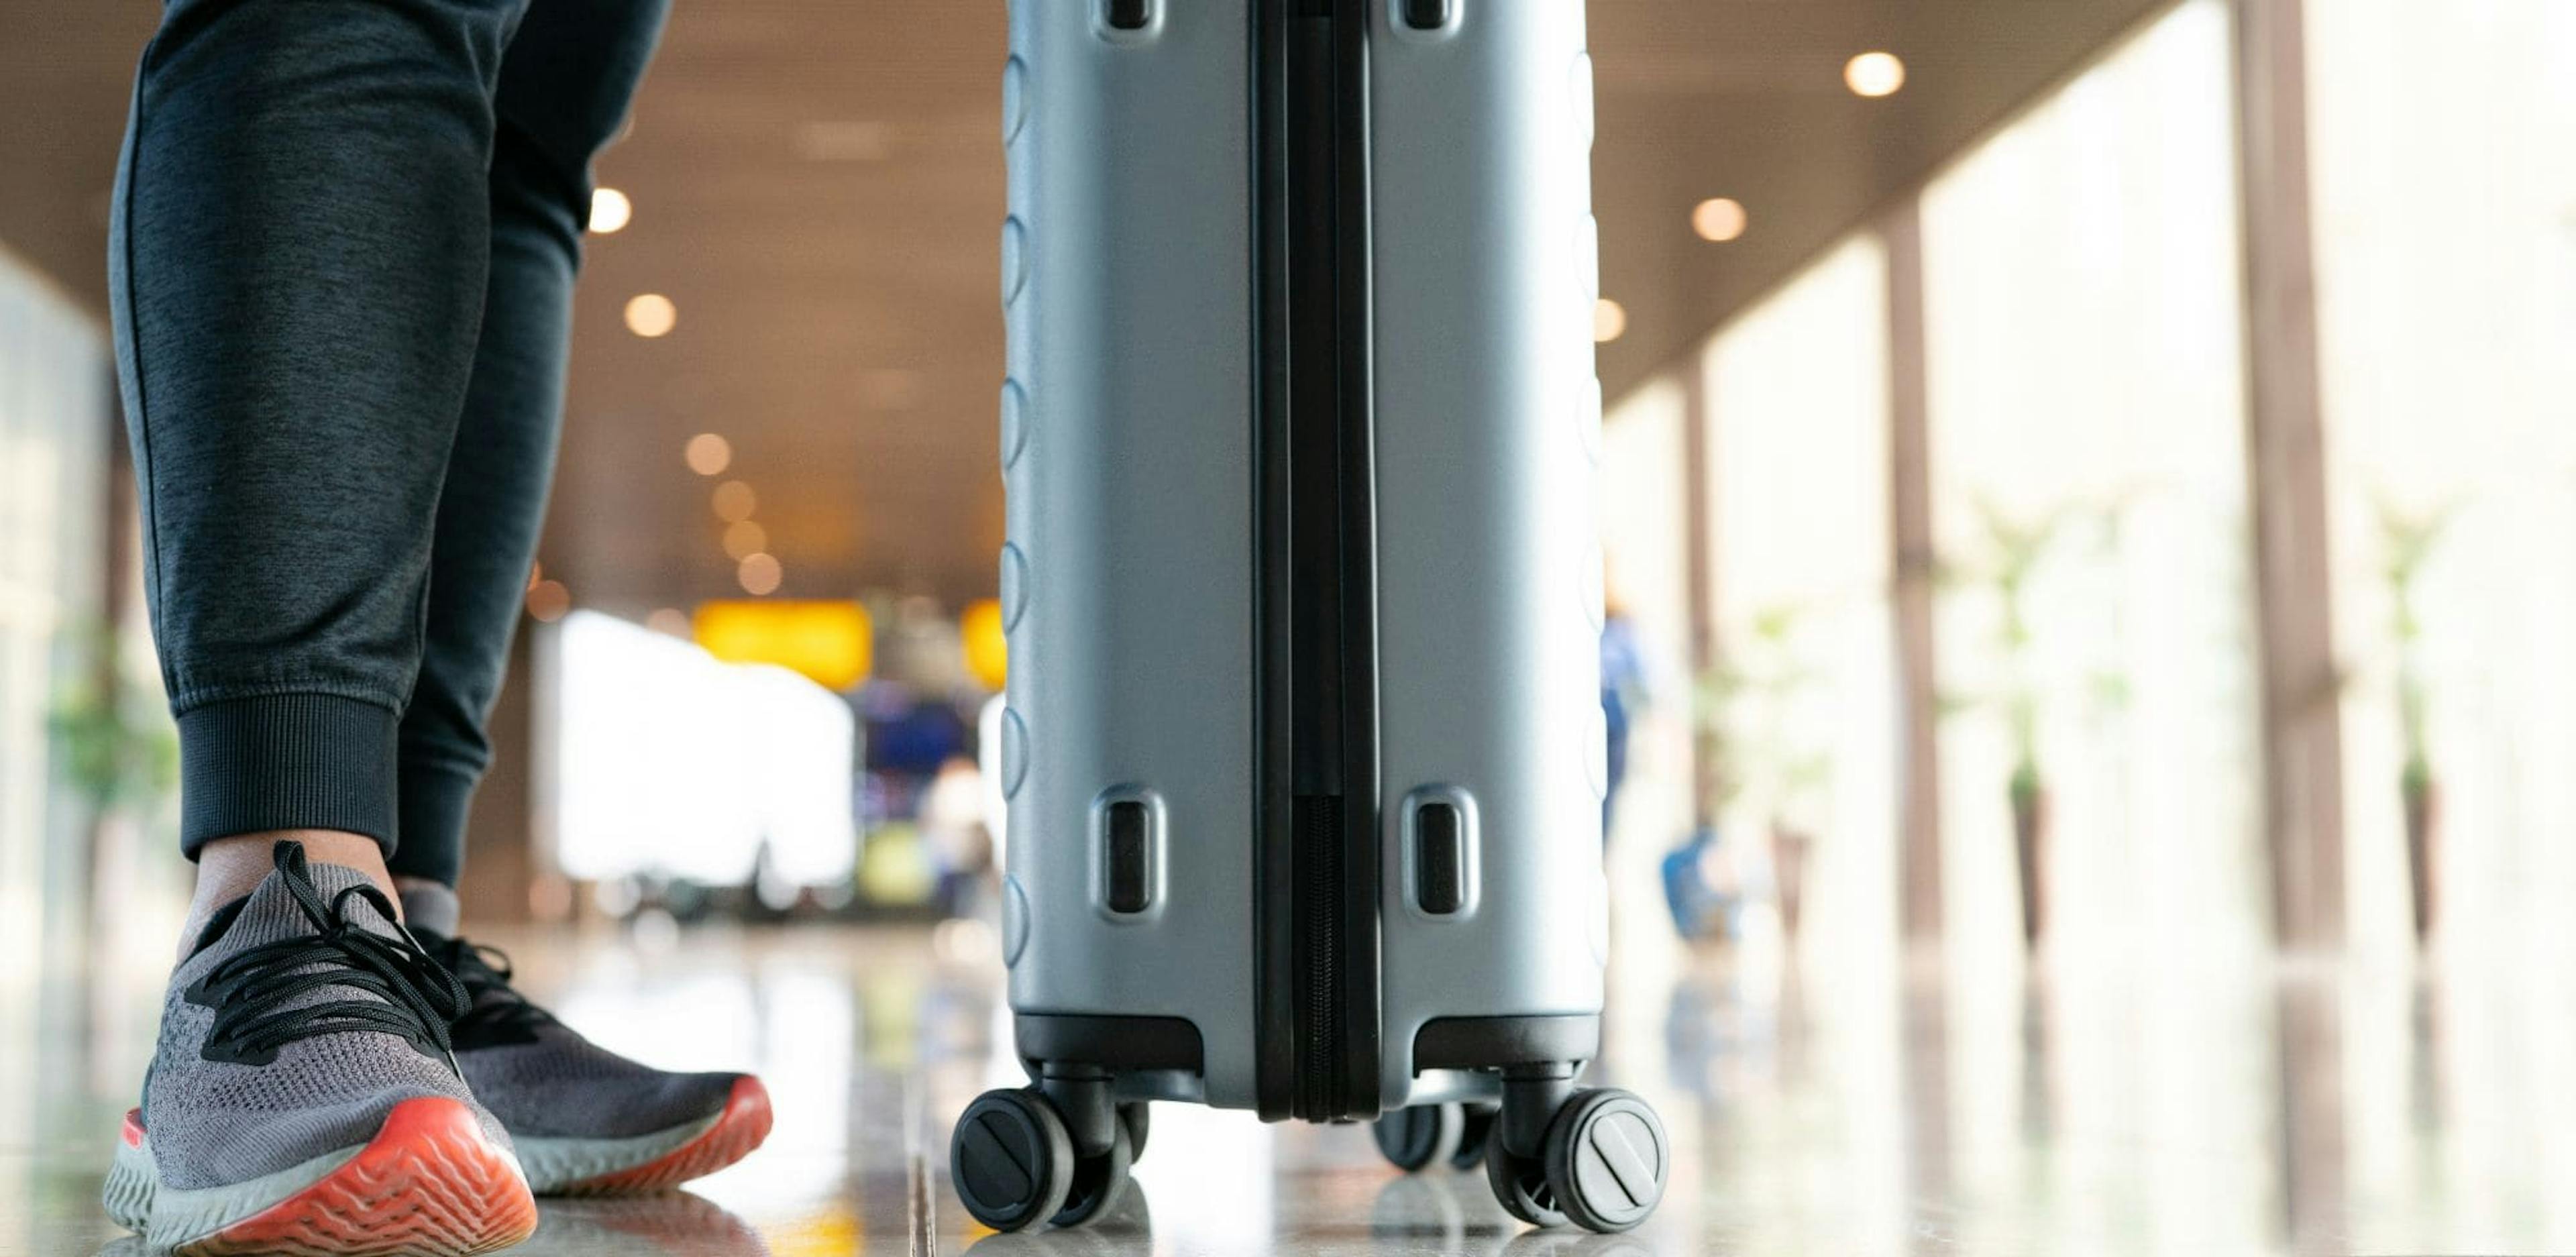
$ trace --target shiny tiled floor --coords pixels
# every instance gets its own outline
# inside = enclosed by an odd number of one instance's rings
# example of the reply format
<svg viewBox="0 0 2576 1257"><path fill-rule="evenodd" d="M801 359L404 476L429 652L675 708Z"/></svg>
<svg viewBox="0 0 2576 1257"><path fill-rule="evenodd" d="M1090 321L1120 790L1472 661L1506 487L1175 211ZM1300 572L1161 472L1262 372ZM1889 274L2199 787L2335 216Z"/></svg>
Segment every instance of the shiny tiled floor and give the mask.
<svg viewBox="0 0 2576 1257"><path fill-rule="evenodd" d="M552 1204L526 1254L1197 1253L1912 1252L2024 1253L2576 1251L2576 981L2560 966L2437 980L2411 972L2069 974L1978 983L1701 956L1615 987L1607 1077L1650 1096L1677 1139L1677 1183L1660 1216L1629 1237L1526 1233L1492 1204L1479 1177L1441 1173L1406 1179L1381 1166L1361 1129L1265 1128L1244 1115L1161 1106L1137 1182L1105 1225L1068 1233L990 1237L964 1217L944 1183L946 1122L978 1089L1013 1078L995 1058L999 1010L988 936L973 926L940 931L706 930L508 939L530 989L611 1046L675 1066L757 1066L780 1101L777 1131L762 1154L681 1194L635 1202ZM10 1055L0 1058L0 1253L138 1252L94 1207L113 1122L142 1067L157 998L147 978L52 985L0 1013Z"/></svg>

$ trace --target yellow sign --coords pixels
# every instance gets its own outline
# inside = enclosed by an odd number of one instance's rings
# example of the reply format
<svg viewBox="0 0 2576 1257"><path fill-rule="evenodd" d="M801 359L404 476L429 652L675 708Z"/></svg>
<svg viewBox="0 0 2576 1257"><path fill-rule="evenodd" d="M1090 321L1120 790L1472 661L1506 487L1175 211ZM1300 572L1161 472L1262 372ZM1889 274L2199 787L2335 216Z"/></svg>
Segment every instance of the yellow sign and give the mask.
<svg viewBox="0 0 2576 1257"><path fill-rule="evenodd" d="M854 601L760 599L710 601L697 605L693 623L695 640L717 658L734 662L767 663L788 667L835 691L849 690L867 677L872 665L872 621L865 607Z"/></svg>
<svg viewBox="0 0 2576 1257"><path fill-rule="evenodd" d="M964 658L968 672L989 690L1000 690L1004 686L1007 668L1007 642L998 601L984 598L968 605L961 616L960 628Z"/></svg>

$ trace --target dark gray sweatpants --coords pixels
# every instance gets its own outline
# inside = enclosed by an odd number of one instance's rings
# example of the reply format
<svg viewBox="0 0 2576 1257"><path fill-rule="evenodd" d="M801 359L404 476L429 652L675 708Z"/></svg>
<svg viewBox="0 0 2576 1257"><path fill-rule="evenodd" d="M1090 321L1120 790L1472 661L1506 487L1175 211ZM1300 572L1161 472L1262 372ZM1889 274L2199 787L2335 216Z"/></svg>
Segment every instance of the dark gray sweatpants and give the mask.
<svg viewBox="0 0 2576 1257"><path fill-rule="evenodd" d="M141 492L147 597L182 746L182 843L192 858L206 841L233 834L304 827L361 832L383 843L396 873L456 880L467 801L490 756L483 725L497 692L535 546L559 433L571 292L591 196L590 160L618 128L662 25L667 0L172 0L142 59L116 197L109 263L120 374Z"/></svg>

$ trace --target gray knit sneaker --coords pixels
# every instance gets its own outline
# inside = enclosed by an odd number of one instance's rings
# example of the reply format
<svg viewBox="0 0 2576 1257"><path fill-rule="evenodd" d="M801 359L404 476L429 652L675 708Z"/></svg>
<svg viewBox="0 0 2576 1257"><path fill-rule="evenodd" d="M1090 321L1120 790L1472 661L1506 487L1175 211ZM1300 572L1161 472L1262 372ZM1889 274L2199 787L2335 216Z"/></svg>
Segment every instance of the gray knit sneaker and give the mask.
<svg viewBox="0 0 2576 1257"><path fill-rule="evenodd" d="M677 1073L653 1069L599 1048L514 989L506 956L452 936L455 918L453 893L443 888L405 889L404 907L423 946L462 980L472 1005L450 1028L458 1061L476 1096L509 1130L533 1192L594 1197L659 1191L729 1166L755 1150L772 1129L770 1097L757 1077L735 1073Z"/></svg>
<svg viewBox="0 0 2576 1257"><path fill-rule="evenodd" d="M447 1019L466 1003L462 988L395 922L392 904L360 871L308 863L301 843L279 842L273 872L248 896L220 910L173 974L142 1107L129 1113L103 1195L108 1213L155 1248L198 1254L264 1251L452 1257L504 1247L528 1237L537 1222L534 1205L502 1125L474 1101L449 1049Z"/></svg>

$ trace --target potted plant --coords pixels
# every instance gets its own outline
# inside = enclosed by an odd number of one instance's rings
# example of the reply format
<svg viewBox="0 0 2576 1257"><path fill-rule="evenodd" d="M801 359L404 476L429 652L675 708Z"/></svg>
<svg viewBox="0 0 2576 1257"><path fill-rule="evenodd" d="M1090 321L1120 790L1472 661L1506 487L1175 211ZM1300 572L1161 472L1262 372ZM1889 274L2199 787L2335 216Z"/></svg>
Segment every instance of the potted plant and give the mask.
<svg viewBox="0 0 2576 1257"><path fill-rule="evenodd" d="M2454 513L2449 507L2425 516L2409 515L2382 498L2376 504L2383 544L2383 579L2391 601L2393 642L2396 650L2395 684L2403 756L2399 782L2404 821L2413 935L2419 946L2428 939L2438 905L2437 861L2442 787L2431 766L2427 730L2428 689L2422 659L2423 626L2419 613L2418 584Z"/></svg>
<svg viewBox="0 0 2576 1257"><path fill-rule="evenodd" d="M1744 627L1740 648L1701 678L1698 715L1702 770L1709 777L1702 794L1719 803L1731 802L1750 786L1770 812L1766 820L1776 900L1784 935L1795 938L1802 915L1804 873L1830 777L1830 755L1802 740L1792 716L1803 695L1822 679L1822 673L1800 657L1800 641L1808 610L1790 603L1758 608ZM1703 824L1713 832L1713 815Z"/></svg>
<svg viewBox="0 0 2576 1257"><path fill-rule="evenodd" d="M2026 946L2036 946L2048 919L2047 883L2050 864L2052 791L2039 754L2039 728L2043 696L2033 657L2034 637L2028 602L2031 578L2074 524L2093 517L2067 507L2054 508L2032 520L2018 519L1981 494L1974 501L1984 536L1985 557L1981 566L1945 571L1951 583L1977 586L1993 598L1998 613L1992 645L2003 674L1998 689L1985 700L2002 714L2010 740L2012 763L2005 786L2012 819L2022 935Z"/></svg>

